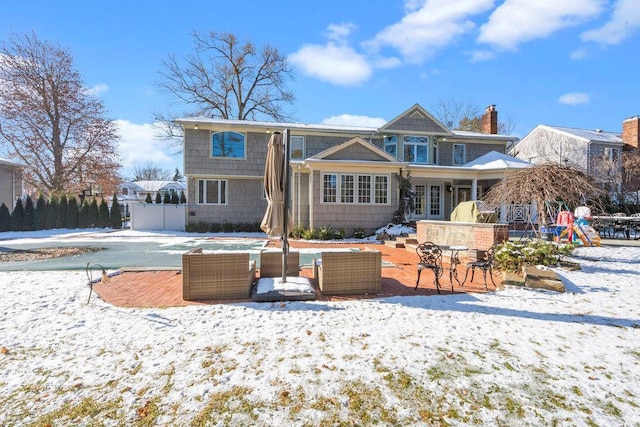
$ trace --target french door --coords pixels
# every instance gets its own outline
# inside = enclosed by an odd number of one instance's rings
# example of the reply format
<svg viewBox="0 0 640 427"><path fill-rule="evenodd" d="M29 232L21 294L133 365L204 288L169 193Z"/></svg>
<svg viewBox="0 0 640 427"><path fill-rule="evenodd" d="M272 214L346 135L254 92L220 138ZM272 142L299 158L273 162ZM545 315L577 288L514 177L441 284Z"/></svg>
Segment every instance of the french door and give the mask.
<svg viewBox="0 0 640 427"><path fill-rule="evenodd" d="M443 188L441 184L428 184L415 184L413 188L414 194L414 206L412 212L411 218L415 220L424 219L442 219L443 204L442 189Z"/></svg>

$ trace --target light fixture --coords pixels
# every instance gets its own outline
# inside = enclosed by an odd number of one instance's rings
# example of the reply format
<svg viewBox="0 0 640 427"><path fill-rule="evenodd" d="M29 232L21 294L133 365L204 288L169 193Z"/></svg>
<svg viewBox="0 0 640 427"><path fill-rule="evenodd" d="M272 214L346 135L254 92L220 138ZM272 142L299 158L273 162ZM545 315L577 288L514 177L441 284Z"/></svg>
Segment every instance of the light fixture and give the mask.
<svg viewBox="0 0 640 427"><path fill-rule="evenodd" d="M194 126L195 130L198 130L199 128L199 127L197 124Z"/></svg>
<svg viewBox="0 0 640 427"><path fill-rule="evenodd" d="M452 185L448 185L447 188L448 192L453 192L453 188L454 189Z"/></svg>

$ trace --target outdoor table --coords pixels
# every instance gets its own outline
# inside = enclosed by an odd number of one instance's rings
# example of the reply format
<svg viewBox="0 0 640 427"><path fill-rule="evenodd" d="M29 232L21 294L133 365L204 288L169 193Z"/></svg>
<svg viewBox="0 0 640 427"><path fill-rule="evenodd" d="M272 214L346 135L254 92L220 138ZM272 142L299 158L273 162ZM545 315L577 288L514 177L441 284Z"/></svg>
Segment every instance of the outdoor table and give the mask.
<svg viewBox="0 0 640 427"><path fill-rule="evenodd" d="M606 226L608 232L610 228L612 233L611 237L615 237L617 231L622 231L627 239L631 239L631 231L634 230L634 240L640 239L638 231L640 228L640 217L634 216L622 216L606 215L604 216L593 216L592 219L597 221Z"/></svg>
<svg viewBox="0 0 640 427"><path fill-rule="evenodd" d="M453 286L453 278L457 281L459 286L462 286L462 283L458 277L457 267L461 262L459 255L459 251L467 251L469 248L465 246L459 246L454 245L450 246L441 246L441 250L449 250L450 252L449 274L450 282Z"/></svg>

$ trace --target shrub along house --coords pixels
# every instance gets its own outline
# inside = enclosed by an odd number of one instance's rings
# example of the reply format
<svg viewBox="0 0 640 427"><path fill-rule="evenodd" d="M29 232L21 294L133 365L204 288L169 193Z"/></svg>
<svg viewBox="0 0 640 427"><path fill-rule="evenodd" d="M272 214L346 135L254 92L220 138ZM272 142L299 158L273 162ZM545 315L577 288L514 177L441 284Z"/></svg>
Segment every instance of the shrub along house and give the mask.
<svg viewBox="0 0 640 427"><path fill-rule="evenodd" d="M399 189L403 177L408 178L415 197L408 219L413 221L425 219L448 220L452 209L461 201L475 200L512 167L510 162L496 162L492 153L505 157L506 148L517 138L497 134L497 112L494 105L487 108L482 119L483 133L450 131L417 103L380 128L366 127L242 121L199 117L182 118L176 121L184 129L184 168L187 181L187 223L206 222L260 222L267 205L263 190L263 176L268 140L273 132L289 129L291 153L290 205L295 224L312 228L330 226L335 229L344 229L349 236L355 228L362 228L369 232L392 221L395 212L403 205ZM486 164L481 163L483 156L488 159Z"/></svg>

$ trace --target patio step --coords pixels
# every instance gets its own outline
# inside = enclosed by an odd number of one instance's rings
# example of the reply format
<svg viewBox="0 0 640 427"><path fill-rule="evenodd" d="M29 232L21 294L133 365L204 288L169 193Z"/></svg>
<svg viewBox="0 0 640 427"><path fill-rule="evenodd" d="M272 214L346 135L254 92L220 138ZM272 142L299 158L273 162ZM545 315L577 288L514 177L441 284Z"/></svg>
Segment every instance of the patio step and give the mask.
<svg viewBox="0 0 640 427"><path fill-rule="evenodd" d="M388 240L384 242L385 246L387 246L393 248L403 248L405 247L404 243L394 240Z"/></svg>

